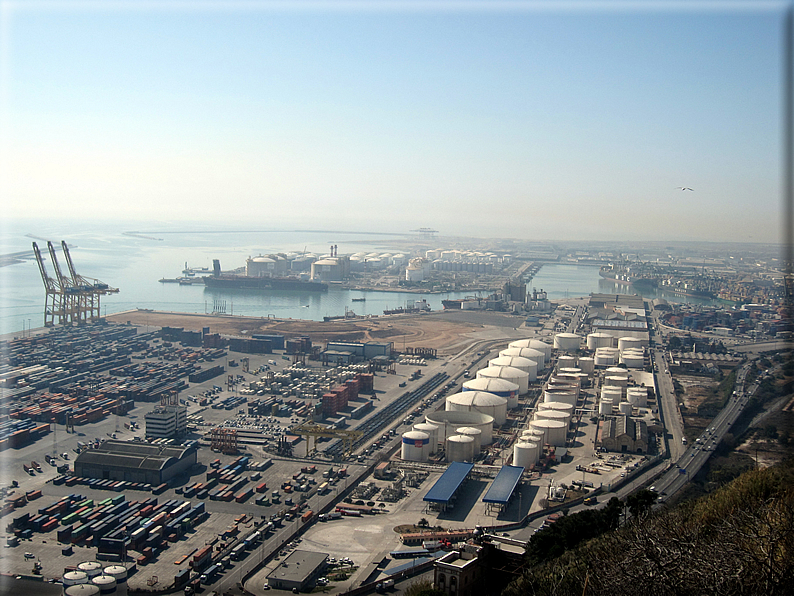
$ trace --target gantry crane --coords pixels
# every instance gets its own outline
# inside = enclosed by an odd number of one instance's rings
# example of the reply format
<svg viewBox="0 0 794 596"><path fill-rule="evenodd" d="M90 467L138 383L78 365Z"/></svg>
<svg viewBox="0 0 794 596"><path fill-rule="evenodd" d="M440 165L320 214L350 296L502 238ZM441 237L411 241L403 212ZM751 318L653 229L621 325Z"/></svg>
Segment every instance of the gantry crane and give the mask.
<svg viewBox="0 0 794 596"><path fill-rule="evenodd" d="M53 245L48 241L48 249L56 277L52 279L47 273L40 250L34 241L33 248L45 288L45 328L57 325L79 325L96 321L100 318L100 297L107 294L118 293L118 289L98 280L77 275L66 242L62 241L61 246L69 268L70 278L61 272Z"/></svg>
<svg viewBox="0 0 794 596"><path fill-rule="evenodd" d="M307 422L291 429L292 433L305 437L307 442L307 457L316 449L316 438L337 438L343 441L345 456L352 452L352 448L355 441L361 437L365 433L355 430L345 430L328 428L321 425ZM310 438L315 438L315 449L312 449Z"/></svg>

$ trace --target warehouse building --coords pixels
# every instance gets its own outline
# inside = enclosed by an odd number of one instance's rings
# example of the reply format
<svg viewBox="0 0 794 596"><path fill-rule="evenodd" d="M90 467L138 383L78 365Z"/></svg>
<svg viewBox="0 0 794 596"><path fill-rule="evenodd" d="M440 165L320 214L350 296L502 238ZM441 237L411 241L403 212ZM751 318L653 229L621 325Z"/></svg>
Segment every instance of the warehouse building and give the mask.
<svg viewBox="0 0 794 596"><path fill-rule="evenodd" d="M145 435L147 439L152 438L177 438L185 435L187 431L187 407L178 405L156 406L153 410L145 415Z"/></svg>
<svg viewBox="0 0 794 596"><path fill-rule="evenodd" d="M303 591L312 585L322 574L326 566L327 554L301 550L295 550L278 565L267 577L269 586L276 589Z"/></svg>
<svg viewBox="0 0 794 596"><path fill-rule="evenodd" d="M596 448L603 448L608 451L630 453L647 453L648 447L648 429L645 421L632 419L628 416L619 416L615 417L608 417L599 422L595 444Z"/></svg>
<svg viewBox="0 0 794 596"><path fill-rule="evenodd" d="M74 462L75 475L79 477L105 479L147 483L157 485L167 482L172 478L188 470L197 463L197 452L195 447L156 445L140 442L109 440L104 442L97 448L83 451Z"/></svg>

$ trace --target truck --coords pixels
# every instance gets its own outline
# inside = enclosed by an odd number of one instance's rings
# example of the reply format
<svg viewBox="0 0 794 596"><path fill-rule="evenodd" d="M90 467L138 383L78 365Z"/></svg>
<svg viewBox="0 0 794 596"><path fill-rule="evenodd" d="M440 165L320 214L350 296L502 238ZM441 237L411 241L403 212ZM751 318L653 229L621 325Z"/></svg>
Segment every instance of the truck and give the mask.
<svg viewBox="0 0 794 596"><path fill-rule="evenodd" d="M686 446L687 445L687 441L686 437L682 437L682 445Z"/></svg>

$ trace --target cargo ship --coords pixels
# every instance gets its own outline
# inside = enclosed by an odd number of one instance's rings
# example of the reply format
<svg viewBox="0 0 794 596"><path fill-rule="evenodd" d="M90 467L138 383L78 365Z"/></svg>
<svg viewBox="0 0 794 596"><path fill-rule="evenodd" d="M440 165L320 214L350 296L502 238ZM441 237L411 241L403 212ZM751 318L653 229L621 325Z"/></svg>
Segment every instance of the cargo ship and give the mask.
<svg viewBox="0 0 794 596"><path fill-rule="evenodd" d="M328 284L319 282L305 280L295 277L256 277L237 275L210 275L203 278L206 287L216 289L270 290L304 291L313 292L324 292L328 290Z"/></svg>
<svg viewBox="0 0 794 596"><path fill-rule="evenodd" d="M629 286L653 288L657 286L658 281L655 277L651 277L633 274L623 269L610 266L600 267L599 275L606 280L615 283Z"/></svg>

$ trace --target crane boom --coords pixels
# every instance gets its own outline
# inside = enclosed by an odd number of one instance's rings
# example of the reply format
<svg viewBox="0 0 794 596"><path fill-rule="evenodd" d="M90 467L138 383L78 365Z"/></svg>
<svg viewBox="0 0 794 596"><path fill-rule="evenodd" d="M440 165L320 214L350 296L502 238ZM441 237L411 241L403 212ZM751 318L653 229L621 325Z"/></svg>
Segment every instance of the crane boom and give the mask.
<svg viewBox="0 0 794 596"><path fill-rule="evenodd" d="M49 276L46 270L41 253L35 241L32 244L34 252L43 282L46 290L52 290L56 289L55 281L51 278Z"/></svg>

